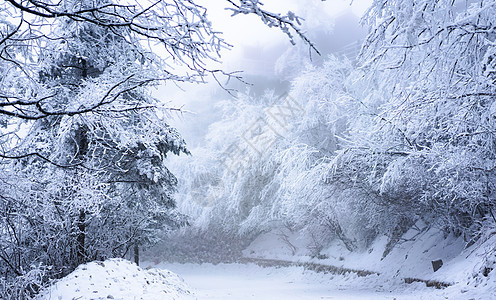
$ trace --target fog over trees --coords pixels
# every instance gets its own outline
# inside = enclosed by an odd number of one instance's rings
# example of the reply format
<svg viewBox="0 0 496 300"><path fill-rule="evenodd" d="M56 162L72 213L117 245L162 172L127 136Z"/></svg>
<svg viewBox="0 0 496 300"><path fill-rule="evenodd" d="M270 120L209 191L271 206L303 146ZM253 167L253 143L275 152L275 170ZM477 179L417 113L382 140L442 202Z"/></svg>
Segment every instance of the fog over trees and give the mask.
<svg viewBox="0 0 496 300"><path fill-rule="evenodd" d="M493 111L494 85L493 58L494 22L492 2L410 1L375 1L364 17L369 32L363 43L358 60L349 60L338 55L327 57L321 66L310 66L292 78L289 92L283 95L269 91L263 96L242 93L236 100L227 100L217 105L224 117L209 127L206 143L193 151L196 155L179 163L190 165L176 168L181 182L179 197L181 209L194 218L193 226L185 229L172 239L171 243L188 237L192 240L205 239L208 247L200 243L178 243L179 251L173 247L169 255L183 255L197 246L199 254L224 256L222 250L238 252L260 234L279 228L286 228L315 239L315 254L332 240L339 239L351 250L366 249L377 236L387 235L390 241L384 255L397 243L405 232L420 220L431 226L440 226L447 234L462 235L469 246L494 225L493 161ZM294 60L287 60L288 68L294 67Z"/></svg>
<svg viewBox="0 0 496 300"><path fill-rule="evenodd" d="M33 297L53 279L64 277L82 263L124 256L139 263L141 251L172 260L202 262L235 261L253 240L269 231L294 232L311 240L309 250L315 257L333 241L339 240L350 252L365 250L380 236L388 236L384 258L417 222L463 238L468 247L495 230L496 120L496 1L398 0L373 1L362 20L366 33L357 56L346 56L330 47L328 55L319 49L319 35L305 32L305 20L283 6L276 12L256 0L226 0L224 4L235 20L240 15L252 15L267 28L276 27L292 46L273 66L282 81L263 80L270 89L255 92L245 82L254 79L216 65L231 46L200 1L138 1L84 0L40 1L8 0L0 4L0 190L0 298L25 299ZM214 112L217 119L209 118L202 139L190 150L179 131L169 124L174 115L187 112L173 106L151 89L166 85L203 84L207 81L215 83L222 92L215 94ZM171 160L169 156L182 154L184 158Z"/></svg>

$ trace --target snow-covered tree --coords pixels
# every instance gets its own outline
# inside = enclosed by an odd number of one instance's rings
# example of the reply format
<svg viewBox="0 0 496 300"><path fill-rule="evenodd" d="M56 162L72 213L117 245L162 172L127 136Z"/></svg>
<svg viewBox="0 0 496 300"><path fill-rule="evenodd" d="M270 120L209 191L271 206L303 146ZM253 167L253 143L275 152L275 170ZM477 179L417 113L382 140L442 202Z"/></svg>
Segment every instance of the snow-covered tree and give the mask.
<svg viewBox="0 0 496 300"><path fill-rule="evenodd" d="M167 154L187 152L183 141L175 130L167 125L166 119L169 110L161 100L151 97L148 88L164 82L203 82L208 75L234 77L228 72L208 69L207 63L218 59L220 50L229 46L212 27L205 8L193 1L124 1L114 2L109 0L23 1L8 0L0 4L0 66L3 75L0 82L0 114L2 129L0 156L2 160L3 182L1 203L0 252L2 280L16 278L20 285L13 284L14 289L28 295L36 292L38 287L22 280L32 270L39 270L41 281L65 274L81 262L126 254L129 250L153 241L157 235L156 230L178 226L186 221L174 211L175 202L171 196L177 181L163 164ZM294 34L298 35L314 48L301 32L299 18L292 13L281 15L264 10L258 1L226 1L233 14L257 14L267 25L278 27L292 39ZM8 284L2 285L8 293Z"/></svg>
<svg viewBox="0 0 496 300"><path fill-rule="evenodd" d="M294 80L289 94L299 105L304 113L290 120L282 138L277 132L280 123L272 122L271 101L241 97L239 102L230 107L222 120L211 127L207 146L201 150L223 163L226 169L209 168L209 177L216 180L197 181L202 192L187 200L210 204L200 214L197 206L199 228L211 228L247 238L277 227L286 226L316 237L320 242L338 237L350 251L366 246L378 235L386 234L390 239L383 255L388 253L406 231L420 220L431 226L439 226L448 232L463 234L468 242L476 241L484 224L496 222L494 215L494 181L496 172L494 123L495 117L495 23L495 1L476 1L378 0L373 2L364 20L370 32L363 45L358 67L331 58L320 68L309 69ZM212 165L212 159L207 159L207 165Z"/></svg>
<svg viewBox="0 0 496 300"><path fill-rule="evenodd" d="M177 181L163 164L168 153L187 152L183 141L176 131L166 124L159 100L151 97L145 88L160 74L142 58L143 50L139 43L133 46L126 41L125 31L62 19L58 27L60 39L47 43L40 55L39 83L52 92L49 108L42 106L41 110L77 110L77 115L58 114L48 115L33 122L16 150L23 154L33 150L42 155L19 158L11 168L26 178L37 178L24 189L27 195L23 203L30 212L12 210L6 217L6 222L15 221L23 232L32 232L11 240L18 245L7 245L4 251L18 254L22 258L10 272L18 275L35 263L51 266L54 276L64 275L79 264L92 260L124 255L134 247L137 261L138 246L149 244L160 229L177 226L184 221L172 209L176 206L172 196ZM94 107L85 113L83 107ZM21 250L30 247L29 254ZM77 1L75 5L85 5Z"/></svg>
<svg viewBox="0 0 496 300"><path fill-rule="evenodd" d="M423 207L424 212L432 213L445 220L444 224L453 231L469 232L477 229L476 222L492 215L494 203L493 184L495 159L494 110L494 59L495 15L494 1L441 1L375 1L368 14L370 33L364 45L362 56L363 66L373 76L379 77L382 84L379 88L387 93L381 112L377 136L381 141L383 157L387 162L380 193L403 207Z"/></svg>
<svg viewBox="0 0 496 300"><path fill-rule="evenodd" d="M299 231L306 235L313 235L322 241L337 237L354 249L363 243L352 242L367 237L369 243L377 231L374 226L381 221L371 217L368 210L372 205L363 205L360 211L358 201L354 202L353 193L335 182L329 184L328 170L335 156L346 147L350 146L349 136L355 131L360 132L374 120L370 113L376 107L369 102L359 100L368 92L366 80L353 81L353 64L330 57L322 67L310 68L293 81L290 93L279 97L270 91L260 98L240 94L237 101L224 101L219 105L224 111L224 118L210 126L206 145L192 152L202 152L201 160L191 161L189 166L182 166L179 176L184 182L181 193L181 206L186 212L191 206L195 207L193 228L184 232L179 238L197 237L199 231L206 241L209 236L223 237L233 247L243 242L250 241L261 233L282 228ZM214 250L213 255L222 250ZM356 191L355 196L362 195Z"/></svg>
<svg viewBox="0 0 496 300"><path fill-rule="evenodd" d="M208 62L218 60L220 49L230 47L220 33L213 28L204 7L194 1L128 1L116 3L109 1L23 1L9 0L0 4L1 37L0 42L0 66L4 75L0 84L0 96L4 99L0 103L0 115L4 126L10 125L10 135L4 135L2 139L15 139L16 125L21 120L35 120L51 116L73 116L95 110L100 112L115 113L115 110L107 110L107 106L119 90L112 86L109 95L104 99L96 99L77 107L57 107L53 100L53 90L38 81L38 63L47 42L65 38L60 31L54 30L54 23L63 19L73 21L73 27L91 24L99 28L105 28L123 38L127 45L135 50L136 59L148 66L150 72L156 72L152 76L134 77L132 81L145 85L152 81L203 82L207 75L235 77L234 73L227 73L222 70L207 68ZM301 19L292 12L284 14L267 11L259 0L241 1L226 0L226 7L234 14L256 14L267 26L280 28L294 43L294 35L299 36L316 52L315 46L305 37L300 27ZM4 148L0 154L6 158L30 155L43 155L35 152L19 153L4 144ZM107 61L94 61L91 72L102 68ZM97 48L86 51L87 59L101 50ZM136 108L131 105L118 108L122 110Z"/></svg>

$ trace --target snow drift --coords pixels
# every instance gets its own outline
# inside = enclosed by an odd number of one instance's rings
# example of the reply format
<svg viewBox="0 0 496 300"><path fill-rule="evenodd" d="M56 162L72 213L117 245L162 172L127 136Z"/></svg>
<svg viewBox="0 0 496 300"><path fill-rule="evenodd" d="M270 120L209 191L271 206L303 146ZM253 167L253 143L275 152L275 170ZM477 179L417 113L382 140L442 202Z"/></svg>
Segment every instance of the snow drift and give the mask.
<svg viewBox="0 0 496 300"><path fill-rule="evenodd" d="M140 299L144 300L163 299L194 299L188 287L179 276L167 270L149 269L143 269L128 261L123 259L111 259L101 262L91 262L80 266L69 275L57 281L39 295L36 299L41 300L58 299L56 300L71 299Z"/></svg>

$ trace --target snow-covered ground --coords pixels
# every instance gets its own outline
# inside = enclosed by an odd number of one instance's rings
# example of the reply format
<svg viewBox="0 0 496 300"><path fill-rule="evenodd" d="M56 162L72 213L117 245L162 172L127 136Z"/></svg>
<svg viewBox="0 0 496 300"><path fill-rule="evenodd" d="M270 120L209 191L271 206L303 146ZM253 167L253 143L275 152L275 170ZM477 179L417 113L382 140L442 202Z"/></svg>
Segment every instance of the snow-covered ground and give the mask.
<svg viewBox="0 0 496 300"><path fill-rule="evenodd" d="M382 254L387 240L380 238L365 252L350 252L337 242L322 250L320 259L307 256L304 252L305 241L299 240L297 236L279 239L281 232L269 233L258 238L243 252L253 261L257 261L256 257L268 259L268 265L264 267L251 263L225 264L185 264L161 262L143 262L143 269L123 259L114 259L82 265L69 275L58 281L40 295L39 300L60 299L141 299L145 300L162 299L310 299L422 299L489 300L496 299L496 265L496 233L491 232L466 250L462 240L452 236L445 237L435 229L414 230L405 234L405 242L398 245L382 260ZM374 271L381 274L359 276L353 272L338 274L311 271L302 266L309 263L360 270ZM446 282L452 285L442 290L427 286L423 282L405 283L405 278L416 278ZM435 273L430 265L432 259L443 259L444 265ZM293 266L281 260L296 262L301 266ZM297 253L287 253L295 249ZM292 246L288 248L288 240Z"/></svg>
<svg viewBox="0 0 496 300"><path fill-rule="evenodd" d="M436 290L423 288L423 284L403 285L402 292L392 292L388 286L379 283L382 279L378 276L358 277L353 274L337 276L306 271L301 267L262 267L252 264L175 264L161 263L157 265L148 263L143 264L154 267L140 268L125 260L114 259L103 262L95 262L83 265L40 295L39 299L69 299L131 299L155 300L163 299L308 299L434 299ZM182 279L170 271L180 274L188 284L187 286Z"/></svg>
<svg viewBox="0 0 496 300"><path fill-rule="evenodd" d="M405 284L400 278L392 278L387 275L372 275L360 277L352 273L341 275L325 274L306 270L302 267L261 267L251 263L245 264L212 264L144 263L145 269L123 260L109 260L104 262L86 264L55 284L41 295L39 299L139 299L147 300L162 299L272 299L403 299L467 299L493 299L496 294L483 287L478 291L469 287L464 289L456 286L445 289L426 287L424 283ZM493 281L490 285L495 286Z"/></svg>
<svg viewBox="0 0 496 300"><path fill-rule="evenodd" d="M345 289L352 289L366 286L370 287L369 292L376 292L389 289L396 299L496 299L496 240L496 232L490 230L474 244L469 247L465 248L466 244L462 237L447 236L439 229L426 227L420 223L402 236L402 242L397 244L387 256L383 258L384 250L388 241L386 237L379 237L367 250L351 252L346 249L343 244L336 240L328 247L320 250L320 258L308 256L308 240L302 239L298 233L284 232L280 230L259 236L244 252L245 257L271 259L291 261L301 263L307 262L322 265L328 265L349 269L370 271L380 273L380 276L373 275L350 280ZM426 287L424 283L414 283L415 288L404 283L407 278L412 278L452 284L445 289L437 290L431 287ZM434 272L432 265L433 260L443 260L443 266L438 270ZM341 280L337 284L342 285Z"/></svg>
<svg viewBox="0 0 496 300"><path fill-rule="evenodd" d="M128 261L121 259L111 259L103 262L93 262L79 266L75 271L58 281L45 291L41 293L37 299L42 300L69 300L76 299L80 300L99 299L135 299L152 300L195 299L191 294L188 287L181 278L171 272L166 270L152 269L145 270Z"/></svg>
<svg viewBox="0 0 496 300"><path fill-rule="evenodd" d="M442 299L442 291L430 288L426 288L424 284L417 283L410 285L399 283L400 291L391 290L391 281L387 285L381 284L382 279L376 275L361 277L351 274L337 276L329 274L318 273L305 270L301 267L262 267L252 264L168 264L164 263L155 266L155 267L168 269L178 274L185 279L199 300L205 299L264 299L268 300L279 299L407 299Z"/></svg>

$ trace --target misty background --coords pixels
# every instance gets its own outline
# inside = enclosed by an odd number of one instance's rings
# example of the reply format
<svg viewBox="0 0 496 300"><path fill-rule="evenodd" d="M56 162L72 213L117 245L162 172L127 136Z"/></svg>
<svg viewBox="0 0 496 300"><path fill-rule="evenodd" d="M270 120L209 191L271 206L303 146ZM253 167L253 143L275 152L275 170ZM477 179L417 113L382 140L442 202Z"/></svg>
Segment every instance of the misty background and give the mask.
<svg viewBox="0 0 496 300"><path fill-rule="evenodd" d="M222 1L210 1L204 4L213 23L214 28L222 32L225 39L232 47L222 52L221 63L209 67L222 69L229 73L239 71L243 81L232 79L228 82L225 78L219 77L222 87L212 78L204 84L185 83L179 86L174 83L162 86L155 91L155 96L175 108L181 108L182 112L170 112L169 125L178 129L185 140L191 153L195 156L195 148L204 144L208 126L221 118L221 110L215 105L221 100L234 99L236 91L260 97L266 90L273 90L277 95L281 95L289 90L290 82L303 71L314 66L320 66L327 57L331 54L353 60L359 52L361 43L366 34L366 30L360 23L361 17L370 5L370 0L349 1L343 0L326 1L270 0L263 2L266 9L283 13L289 10L304 18L303 29L320 52L320 56L309 49L308 45L297 39L294 47L289 41L286 35L276 28L268 28L254 15L237 15L232 17L230 12L224 9ZM175 161L189 158L184 156L172 156L168 159ZM171 170L176 173L174 168L182 163L171 164ZM226 92L228 88L232 93Z"/></svg>

